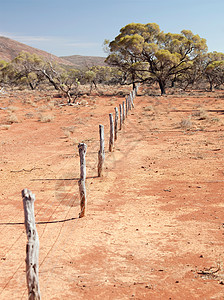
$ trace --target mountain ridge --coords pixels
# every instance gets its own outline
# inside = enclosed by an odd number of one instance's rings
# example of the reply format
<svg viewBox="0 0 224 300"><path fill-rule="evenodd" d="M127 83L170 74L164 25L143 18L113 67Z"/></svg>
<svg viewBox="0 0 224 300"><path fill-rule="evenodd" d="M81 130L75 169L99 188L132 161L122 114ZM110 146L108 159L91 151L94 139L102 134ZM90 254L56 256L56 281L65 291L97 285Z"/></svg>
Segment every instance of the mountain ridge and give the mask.
<svg viewBox="0 0 224 300"><path fill-rule="evenodd" d="M93 66L108 66L107 62L106 64L105 61L106 57L96 56L88 56L76 55L73 55L69 56L60 56L60 58L64 59L72 63L75 67L80 68L86 67L89 68Z"/></svg>
<svg viewBox="0 0 224 300"><path fill-rule="evenodd" d="M0 60L4 60L9 62L15 58L19 53L23 51L27 52L31 54L36 54L42 57L46 60L52 61L52 60L62 65L68 66L72 66L78 68L91 67L95 65L105 66L108 65L104 62L106 58L98 56L84 56L80 55L62 56L59 57L40 49L29 46L23 43L17 41L8 37L0 36Z"/></svg>
<svg viewBox="0 0 224 300"><path fill-rule="evenodd" d="M12 39L8 38L9 37L0 36L0 59L4 60L8 62L14 59L19 53L23 51L28 52L32 54L36 54L48 60L55 61L60 64L69 65L71 65L71 63L45 51L27 45Z"/></svg>

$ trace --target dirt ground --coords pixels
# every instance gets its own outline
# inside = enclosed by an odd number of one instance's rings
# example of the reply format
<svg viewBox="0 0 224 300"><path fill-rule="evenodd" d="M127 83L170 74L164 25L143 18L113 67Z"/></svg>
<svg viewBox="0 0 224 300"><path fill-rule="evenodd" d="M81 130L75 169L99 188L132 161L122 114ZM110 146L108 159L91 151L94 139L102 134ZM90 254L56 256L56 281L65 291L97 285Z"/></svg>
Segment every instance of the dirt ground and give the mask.
<svg viewBox="0 0 224 300"><path fill-rule="evenodd" d="M0 95L0 184L1 190L0 207L1 211L0 230L0 299L27 299L25 268L25 258L26 238L21 190L28 187L36 196L35 214L40 242L39 276L42 299L156 299L224 299L224 234L223 193L224 171L223 163L224 151L224 90L213 93L192 92L181 95L155 96L145 95L145 88L141 87L135 102L135 108L130 111L116 142L113 153L108 153L109 131L109 113L114 113L114 108L125 100L124 95L85 96L79 106L59 106L61 99L53 97L53 93L17 91ZM87 143L87 195L88 199L87 216L79 219L79 194L78 190L79 168L78 142ZM105 125L105 141L106 153L104 177L97 177L97 162L99 146L99 124Z"/></svg>

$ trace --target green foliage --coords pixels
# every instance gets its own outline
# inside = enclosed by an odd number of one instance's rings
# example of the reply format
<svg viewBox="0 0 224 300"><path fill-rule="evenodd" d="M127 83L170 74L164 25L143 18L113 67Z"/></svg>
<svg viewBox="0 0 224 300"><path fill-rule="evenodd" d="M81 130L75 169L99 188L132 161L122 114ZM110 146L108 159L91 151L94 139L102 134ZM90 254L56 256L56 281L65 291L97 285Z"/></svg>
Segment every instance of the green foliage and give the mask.
<svg viewBox="0 0 224 300"><path fill-rule="evenodd" d="M109 45L110 53L106 61L113 66L117 66L123 72L126 83L142 82L155 80L154 81L158 82L161 89L161 94L165 93L165 88L168 82L172 80L173 77L179 76L188 70L191 66L193 61L200 55L207 52L206 40L194 34L188 30L184 30L179 34L166 33L162 32L157 24L153 23L144 24L136 23L131 23L120 29L120 33Z"/></svg>
<svg viewBox="0 0 224 300"><path fill-rule="evenodd" d="M224 54L219 52L211 52L206 54L204 61L205 62L204 75L205 75L210 86L210 89L212 92L214 85L220 86L223 82L224 84Z"/></svg>

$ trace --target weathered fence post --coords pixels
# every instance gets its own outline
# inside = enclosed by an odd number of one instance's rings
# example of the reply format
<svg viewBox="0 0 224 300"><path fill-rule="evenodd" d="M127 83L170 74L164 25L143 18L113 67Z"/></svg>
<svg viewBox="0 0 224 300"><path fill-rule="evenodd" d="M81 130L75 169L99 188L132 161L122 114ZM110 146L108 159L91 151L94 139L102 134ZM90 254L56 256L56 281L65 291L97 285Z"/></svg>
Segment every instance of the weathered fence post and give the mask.
<svg viewBox="0 0 224 300"><path fill-rule="evenodd" d="M136 96L137 96L140 85L140 84L139 82L136 86Z"/></svg>
<svg viewBox="0 0 224 300"><path fill-rule="evenodd" d="M128 96L126 96L126 119L128 115Z"/></svg>
<svg viewBox="0 0 224 300"><path fill-rule="evenodd" d="M115 107L115 121L114 126L115 138L114 136L115 142L117 140L118 130L118 120L119 116L118 113L118 109L119 108Z"/></svg>
<svg viewBox="0 0 224 300"><path fill-rule="evenodd" d="M26 247L26 275L28 291L28 300L41 300L39 285L39 273L38 275L39 269L39 239L37 231L35 222L34 207L35 196L32 192L25 188L22 192L23 203L25 220L25 227L28 241Z"/></svg>
<svg viewBox="0 0 224 300"><path fill-rule="evenodd" d="M122 110L122 106L120 103L119 105L120 119L120 130L122 129L122 125L123 119L122 121L123 117Z"/></svg>
<svg viewBox="0 0 224 300"><path fill-rule="evenodd" d="M134 102L133 101L134 97L133 92L130 92L131 105L134 109Z"/></svg>
<svg viewBox="0 0 224 300"><path fill-rule="evenodd" d="M132 109L131 98L131 92L128 97L128 110L131 110Z"/></svg>
<svg viewBox="0 0 224 300"><path fill-rule="evenodd" d="M136 96L136 87L132 90L133 100L134 100Z"/></svg>
<svg viewBox="0 0 224 300"><path fill-rule="evenodd" d="M109 152L112 152L113 151L114 143L114 129L113 114L111 113L109 114L110 122L110 132L109 147Z"/></svg>
<svg viewBox="0 0 224 300"><path fill-rule="evenodd" d="M80 178L78 182L80 195L80 205L81 211L79 215L79 218L81 218L85 216L86 207L87 205L86 190L85 186L86 174L86 166L85 157L87 149L87 145L83 143L81 143L78 145L80 160Z"/></svg>
<svg viewBox="0 0 224 300"><path fill-rule="evenodd" d="M100 149L98 153L98 177L100 177L102 175L104 159L105 159L104 142L104 127L103 125L99 125L100 142Z"/></svg>
<svg viewBox="0 0 224 300"><path fill-rule="evenodd" d="M125 121L125 101L123 101L123 124Z"/></svg>

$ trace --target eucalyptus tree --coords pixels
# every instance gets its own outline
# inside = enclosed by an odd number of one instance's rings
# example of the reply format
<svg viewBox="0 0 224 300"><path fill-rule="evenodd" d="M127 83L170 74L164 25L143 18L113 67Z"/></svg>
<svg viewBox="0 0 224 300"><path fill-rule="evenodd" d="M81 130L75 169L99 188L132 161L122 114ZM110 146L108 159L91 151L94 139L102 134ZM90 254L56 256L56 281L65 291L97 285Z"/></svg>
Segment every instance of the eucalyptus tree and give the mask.
<svg viewBox="0 0 224 300"><path fill-rule="evenodd" d="M204 70L204 75L208 82L210 91L213 91L213 89L215 85L218 86L224 83L224 53L218 52L208 52L204 60L205 67Z"/></svg>
<svg viewBox="0 0 224 300"><path fill-rule="evenodd" d="M43 66L44 65L44 61L40 56L23 51L19 53L17 57L16 57L10 62L10 66L8 72L12 72L12 83L17 84L15 85L26 84L33 90L37 88L37 87L44 79L43 73L39 71Z"/></svg>
<svg viewBox="0 0 224 300"><path fill-rule="evenodd" d="M182 30L180 34L166 33L160 30L159 25L152 23L145 24L135 23L131 23L122 28L119 35L112 41L108 44L109 54L106 60L110 65L118 67L123 72L125 81L128 84L132 83L133 85L137 82L146 82L150 81L158 83L162 94L166 94L166 85L176 77L188 70L192 67L192 63L200 55L207 52L206 40L188 30Z"/></svg>

